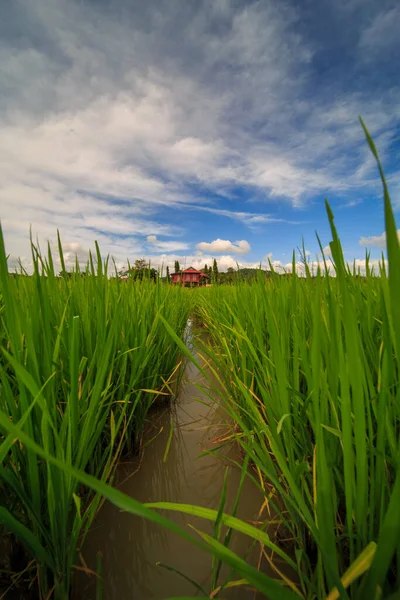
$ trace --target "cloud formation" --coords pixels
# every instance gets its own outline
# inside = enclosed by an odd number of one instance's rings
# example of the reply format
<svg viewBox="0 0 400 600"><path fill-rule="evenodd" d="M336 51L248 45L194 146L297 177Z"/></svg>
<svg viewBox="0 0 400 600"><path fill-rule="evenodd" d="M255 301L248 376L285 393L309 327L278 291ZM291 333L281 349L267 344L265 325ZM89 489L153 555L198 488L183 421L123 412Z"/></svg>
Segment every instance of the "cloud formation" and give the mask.
<svg viewBox="0 0 400 600"><path fill-rule="evenodd" d="M163 252L174 252L186 250L190 247L187 243L176 241L161 241L154 235L150 235L146 237L148 244L150 244L155 248Z"/></svg>
<svg viewBox="0 0 400 600"><path fill-rule="evenodd" d="M218 238L210 243L206 242L202 242L198 243L196 247L201 251L211 254L233 253L236 254L246 254L250 252L251 248L249 243L245 240L238 241L233 243L228 240L223 240Z"/></svg>
<svg viewBox="0 0 400 600"><path fill-rule="evenodd" d="M354 268L356 273L357 274L364 276L366 275L366 259L354 259L356 260L347 262L348 267L349 267L352 273ZM272 266L275 271L280 274L293 272L293 263L285 263L278 261L272 261ZM314 260L308 262L308 267L312 275L316 275L319 268L322 273L326 273L324 260ZM378 259L370 259L368 264L370 271L376 275L379 275L382 261ZM297 275L301 276L305 276L305 270L304 263L298 260L295 264L295 270ZM326 264L326 268L329 275L335 277L336 274L333 262L327 259ZM270 270L269 264L265 269ZM385 259L385 265L387 269L387 262Z"/></svg>
<svg viewBox="0 0 400 600"><path fill-rule="evenodd" d="M358 243L362 246L375 246L379 248L384 249L386 248L386 232L383 232L380 236L361 237ZM400 240L400 229L397 230L398 239Z"/></svg>

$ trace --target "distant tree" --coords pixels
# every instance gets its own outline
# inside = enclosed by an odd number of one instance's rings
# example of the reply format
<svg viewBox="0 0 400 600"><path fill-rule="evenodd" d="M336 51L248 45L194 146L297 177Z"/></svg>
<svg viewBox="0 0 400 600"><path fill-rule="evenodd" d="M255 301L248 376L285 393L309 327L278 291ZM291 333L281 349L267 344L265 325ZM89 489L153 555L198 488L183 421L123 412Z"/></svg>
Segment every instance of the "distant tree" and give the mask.
<svg viewBox="0 0 400 600"><path fill-rule="evenodd" d="M166 277L167 283L170 283L171 278L170 277L169 266L167 266L166 269Z"/></svg>
<svg viewBox="0 0 400 600"><path fill-rule="evenodd" d="M212 282L217 285L219 277L218 267L216 259L215 258L213 262L212 273Z"/></svg>
<svg viewBox="0 0 400 600"><path fill-rule="evenodd" d="M211 265L208 269L208 274L211 282L212 276L212 268Z"/></svg>
<svg viewBox="0 0 400 600"><path fill-rule="evenodd" d="M235 269L232 267L228 267L226 277L226 282L229 283L233 283L235 279Z"/></svg>
<svg viewBox="0 0 400 600"><path fill-rule="evenodd" d="M133 267L130 267L126 270L119 272L119 276L132 278L134 280L141 280L146 279L156 281L158 276L158 273L156 269L150 267L150 263L149 263L143 258L136 260Z"/></svg>
<svg viewBox="0 0 400 600"><path fill-rule="evenodd" d="M154 268L147 267L149 268L143 269L133 269L132 274L131 272L132 277L136 280L141 280L146 279L151 280L155 282L157 280L158 274L157 270Z"/></svg>
<svg viewBox="0 0 400 600"><path fill-rule="evenodd" d="M205 280L204 283L207 283L210 277L210 273L209 268L207 264L205 264L203 268L201 270L202 273L207 276L208 279Z"/></svg>
<svg viewBox="0 0 400 600"><path fill-rule="evenodd" d="M176 260L174 266L174 271L175 273L179 273L180 271L180 267L179 262L180 261Z"/></svg>
<svg viewBox="0 0 400 600"><path fill-rule="evenodd" d="M134 264L134 269L137 270L143 270L148 268L149 266L147 261L143 258L139 259L137 259Z"/></svg>

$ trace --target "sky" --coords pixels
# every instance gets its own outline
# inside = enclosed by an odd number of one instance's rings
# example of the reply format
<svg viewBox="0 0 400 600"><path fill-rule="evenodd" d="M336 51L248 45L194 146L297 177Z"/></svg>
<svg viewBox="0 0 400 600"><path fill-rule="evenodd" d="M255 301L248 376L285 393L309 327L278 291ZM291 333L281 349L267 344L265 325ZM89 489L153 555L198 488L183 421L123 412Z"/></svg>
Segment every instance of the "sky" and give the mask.
<svg viewBox="0 0 400 600"><path fill-rule="evenodd" d="M361 114L372 134L383 161L397 218L400 210L400 81L397 58L400 54L400 5L397 0L305 0L294 2L283 0L242 1L238 0L78 0L16 0L0 3L0 214L11 269L19 257L26 268L30 266L29 231L44 249L48 241L54 250L59 228L68 267L78 258L83 265L96 239L103 255L111 255L119 267L144 256L155 266L172 266L177 259L184 266L200 267L216 258L222 271L229 267L267 265L268 258L279 270L290 264L293 251L304 241L310 261L318 260L317 230L324 247L331 240L324 202L330 200L346 259L363 267L366 248L375 262L385 248L382 191L375 163L368 148L358 118Z"/></svg>

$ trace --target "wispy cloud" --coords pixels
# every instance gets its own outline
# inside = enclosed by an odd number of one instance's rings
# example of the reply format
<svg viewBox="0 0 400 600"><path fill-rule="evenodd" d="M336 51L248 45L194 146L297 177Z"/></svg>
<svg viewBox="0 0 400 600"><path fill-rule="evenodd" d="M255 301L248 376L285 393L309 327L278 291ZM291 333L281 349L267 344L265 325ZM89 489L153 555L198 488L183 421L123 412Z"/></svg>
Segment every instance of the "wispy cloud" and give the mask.
<svg viewBox="0 0 400 600"><path fill-rule="evenodd" d="M359 43L359 48L365 61L370 61L383 52L390 52L398 43L398 34L400 27L400 7L396 5L378 13L372 21L362 32Z"/></svg>
<svg viewBox="0 0 400 600"><path fill-rule="evenodd" d="M186 243L177 241L162 241L158 239L155 235L151 235L146 238L148 243L154 248L162 252L175 252L187 250L190 246Z"/></svg>
<svg viewBox="0 0 400 600"><path fill-rule="evenodd" d="M210 206L200 206L195 204L185 206L188 210L197 211L202 211L221 216L240 222L250 228L254 228L258 226L273 223L285 223L293 225L298 225L305 222L303 221L294 221L276 217L270 214L251 212L237 211L225 209L221 209Z"/></svg>

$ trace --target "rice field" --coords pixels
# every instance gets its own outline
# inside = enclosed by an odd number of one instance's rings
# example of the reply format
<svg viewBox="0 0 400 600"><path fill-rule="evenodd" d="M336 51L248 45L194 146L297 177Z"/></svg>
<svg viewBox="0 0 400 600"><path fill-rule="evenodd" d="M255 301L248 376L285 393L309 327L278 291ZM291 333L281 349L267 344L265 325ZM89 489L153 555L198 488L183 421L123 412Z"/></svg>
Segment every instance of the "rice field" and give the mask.
<svg viewBox="0 0 400 600"><path fill-rule="evenodd" d="M137 449L146 416L153 403L170 397L179 374L178 347L167 332L161 319L166 319L179 337L183 334L190 309L190 297L179 288L155 285L151 282L133 283L106 277L107 266L99 259L84 276L78 270L68 279L56 277L51 252L45 257L32 245L35 271L32 277L7 275L5 250L1 243L0 253L1 289L0 311L1 317L0 399L1 403L1 496L0 519L5 530L15 535L24 548L13 548L19 558L14 566L17 573L27 568L22 578L32 581L32 586L40 591L41 598L68 599L74 565L80 565L78 553L103 496L89 490L75 477L44 460L6 428L8 424L15 425L36 445L66 466L72 466L90 475L100 482L111 482L114 468L122 452Z"/></svg>
<svg viewBox="0 0 400 600"><path fill-rule="evenodd" d="M220 378L224 406L237 425L238 440L255 469L254 475L265 492L264 521L268 521L269 509L278 512L282 525L281 546L295 562L298 582L286 582L299 596L325 598L334 587L340 589L340 578L363 555L362 566L353 569L358 578L342 597L370 597L366 590L381 588L384 597L398 588L399 522L399 482L396 478L399 455L399 393L397 343L390 301L390 286L384 273L379 278L369 274L364 280L342 271L336 279L321 276L289 279L277 276L253 286L239 285L231 289L205 290L197 311L211 334L212 343L205 351ZM367 569L373 558L374 562L367 574L359 579L359 569Z"/></svg>
<svg viewBox="0 0 400 600"><path fill-rule="evenodd" d="M7 275L6 256L2 240L0 248L1 295L0 360L1 495L0 520L5 531L19 541L19 578L28 582L40 598L68 599L72 574L79 564L79 550L102 500L107 499L121 509L168 528L210 552L213 588L209 596L219 598L224 587L250 585L270 599L398 599L400 591L400 492L399 462L400 398L399 373L400 325L400 247L388 191L382 172L388 257L374 273L367 263L364 277L346 265L330 207L326 207L332 233L331 252L335 277L327 276L328 263L315 274L306 269L305 277L272 275L252 283L192 290L146 281L133 283L107 277L107 262L92 260L84 277L78 268L70 278L56 278L51 251L45 256L32 246L35 268L33 277ZM265 497L257 526L224 513L224 492L218 510L164 502L142 504L112 488L113 472L121 453L137 449L148 410L154 402L173 395L183 355L196 362L183 341L188 315L195 314L210 334L202 350L218 383L220 402L235 423L230 436L242 447L244 466ZM242 531L259 544L276 574L272 579L229 550L230 530ZM167 516L178 511L214 522L214 535L180 528ZM279 516L278 536L269 535L269 512ZM219 569L222 562L232 568L231 578L221 581Z"/></svg>

